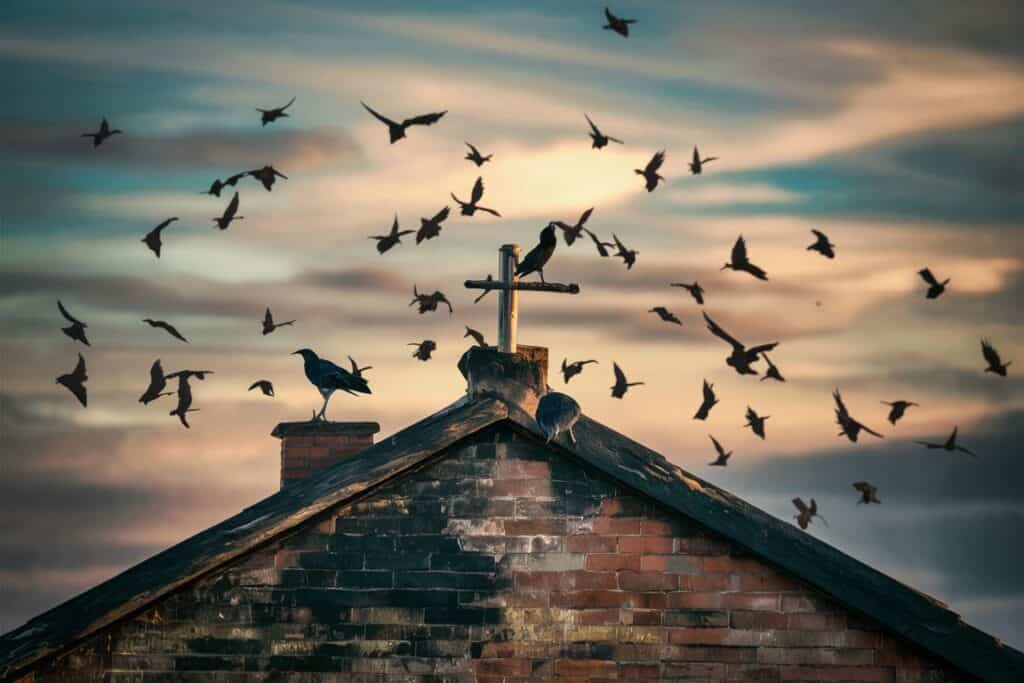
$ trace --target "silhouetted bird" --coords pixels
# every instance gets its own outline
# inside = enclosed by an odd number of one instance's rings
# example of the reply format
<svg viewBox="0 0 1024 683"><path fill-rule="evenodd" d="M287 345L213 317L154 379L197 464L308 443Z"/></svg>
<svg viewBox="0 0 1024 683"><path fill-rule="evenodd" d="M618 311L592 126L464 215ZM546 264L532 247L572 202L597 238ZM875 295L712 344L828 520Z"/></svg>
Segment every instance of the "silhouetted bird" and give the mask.
<svg viewBox="0 0 1024 683"><path fill-rule="evenodd" d="M389 233L385 235L376 235L368 237L377 241L376 248L380 254L383 254L401 242L401 236L415 232L412 230L399 231L399 226L397 212L394 217L393 224Z"/></svg>
<svg viewBox="0 0 1024 683"><path fill-rule="evenodd" d="M85 329L88 325L72 316L58 299L58 308L63 317L72 324L61 329L67 336L88 346L90 345L85 333Z"/></svg>
<svg viewBox="0 0 1024 683"><path fill-rule="evenodd" d="M614 137L608 136L603 134L589 117L586 113L585 117L591 129L589 135L592 140L592 148L597 149L602 149L611 141L619 144L623 144L623 141Z"/></svg>
<svg viewBox="0 0 1024 683"><path fill-rule="evenodd" d="M703 395L702 403L693 417L693 419L702 420L706 420L712 407L719 402L713 390L714 385L710 383L705 379L703 383L702 391Z"/></svg>
<svg viewBox="0 0 1024 683"><path fill-rule="evenodd" d="M260 181L263 186L269 193L278 178L288 179L288 177L274 168L273 166L267 165L262 168L248 171L247 175L251 176Z"/></svg>
<svg viewBox="0 0 1024 683"><path fill-rule="evenodd" d="M286 105L271 109L262 109L258 108L255 110L261 113L261 121L263 127L270 123L281 117L287 117L290 115L285 112L295 101L295 97L293 97Z"/></svg>
<svg viewBox="0 0 1024 683"><path fill-rule="evenodd" d="M773 379L780 382L785 382L786 380L781 374L778 368L770 359L765 352L762 352L760 357L764 359L768 366L764 376L759 381L764 381L768 379Z"/></svg>
<svg viewBox="0 0 1024 683"><path fill-rule="evenodd" d="M259 380L250 385L247 391L251 391L254 389L259 388L263 395L271 397L275 396L273 385L269 380Z"/></svg>
<svg viewBox="0 0 1024 683"><path fill-rule="evenodd" d="M238 180L245 176L248 172L244 171L228 177L226 181L222 181L218 178L214 180L209 189L201 194L207 194L220 197L222 188L229 186L236 186Z"/></svg>
<svg viewBox="0 0 1024 683"><path fill-rule="evenodd" d="M731 262L725 263L721 270L729 269L746 272L758 279L763 280L768 280L767 276L764 270L750 262L747 253L746 243L744 239L741 235L734 244L731 254Z"/></svg>
<svg viewBox="0 0 1024 683"><path fill-rule="evenodd" d="M926 299L934 299L938 297L945 291L946 286L950 281L950 277L940 283L931 272L929 268L925 268L917 272L929 287L926 294Z"/></svg>
<svg viewBox="0 0 1024 683"><path fill-rule="evenodd" d="M644 382L628 382L623 372L617 363L613 363L613 367L615 376L615 383L611 389L611 396L620 399L625 395L629 387L644 384Z"/></svg>
<svg viewBox="0 0 1024 683"><path fill-rule="evenodd" d="M684 283L670 283L670 286L685 288L691 295L698 304L703 305L704 301L703 294L705 290L695 281L692 285Z"/></svg>
<svg viewBox="0 0 1024 683"><path fill-rule="evenodd" d="M476 345L482 348L488 348L483 334L476 330L466 325L466 332L463 337L471 337L475 340Z"/></svg>
<svg viewBox="0 0 1024 683"><path fill-rule="evenodd" d="M971 456L977 458L977 454L966 448L955 443L958 432L958 427L955 427L951 434L945 442L940 444L936 443L921 441L915 441L916 444L922 445L929 449L943 449L952 452L958 451L966 453Z"/></svg>
<svg viewBox="0 0 1024 683"><path fill-rule="evenodd" d="M726 360L726 364L733 368L740 374L754 375L759 374L749 366L758 360L759 355L776 347L779 342L773 342L752 347L748 349L740 342L730 335L705 313L703 315L709 330L715 335L732 346L732 352Z"/></svg>
<svg viewBox="0 0 1024 683"><path fill-rule="evenodd" d="M733 453L732 451L726 452L719 442L711 435L709 433L709 438L712 442L717 453L717 459L707 464L710 466L719 466L726 467L729 459Z"/></svg>
<svg viewBox="0 0 1024 683"><path fill-rule="evenodd" d="M273 332L280 327L293 325L296 321L295 319L279 323L275 323L269 307L267 307L266 310L265 315L262 321L262 333L264 336Z"/></svg>
<svg viewBox="0 0 1024 683"><path fill-rule="evenodd" d="M655 153L644 169L634 169L636 174L641 175L645 178L645 186L648 192L653 192L660 181L665 179L657 173L664 161L665 155L665 149Z"/></svg>
<svg viewBox="0 0 1024 683"><path fill-rule="evenodd" d="M189 343L187 339L182 334L177 331L175 327L165 321L146 318L141 321L152 327L165 330L169 334L182 342Z"/></svg>
<svg viewBox="0 0 1024 683"><path fill-rule="evenodd" d="M591 215L593 211L593 206L582 213L576 223L571 226L561 221L555 221L551 223L563 231L563 237L567 246L571 246L575 241L581 237L584 230L584 226Z"/></svg>
<svg viewBox="0 0 1024 683"><path fill-rule="evenodd" d="M816 251L828 258L832 260L835 256L834 248L835 244L831 243L826 235L822 232L818 230L812 229L811 231L816 237L816 242L810 245L806 248L807 250Z"/></svg>
<svg viewBox="0 0 1024 683"><path fill-rule="evenodd" d="M673 323L678 325L682 325L682 321L666 308L661 306L650 309L648 313L656 313L662 321Z"/></svg>
<svg viewBox="0 0 1024 683"><path fill-rule="evenodd" d="M416 235L416 243L419 244L424 240L428 240L437 236L440 232L442 227L441 224L449 217L450 209L447 205L430 219L420 217L421 225Z"/></svg>
<svg viewBox="0 0 1024 683"><path fill-rule="evenodd" d="M472 189L471 200L467 203L460 200L453 193L449 193L455 202L459 204L462 215L472 216L479 210L493 215L497 217L502 217L496 210L477 205L482 198L484 191L484 187L482 177L478 177Z"/></svg>
<svg viewBox="0 0 1024 683"><path fill-rule="evenodd" d="M166 380L160 359L156 359L152 365L150 371L150 382L144 393L140 396L139 401L145 405L163 396L171 395L174 392L162 392L166 387Z"/></svg>
<svg viewBox="0 0 1024 683"><path fill-rule="evenodd" d="M1003 377L1007 377L1007 368L1013 361L1002 362L1000 356L997 351L987 339L981 339L981 345L983 356L988 365L983 372L991 372Z"/></svg>
<svg viewBox="0 0 1024 683"><path fill-rule="evenodd" d="M472 162L478 167L491 160L494 154L483 156L475 146L469 142L465 142L466 145L470 150L465 157L466 160L470 160Z"/></svg>
<svg viewBox="0 0 1024 683"><path fill-rule="evenodd" d="M197 371L183 370L166 376L169 378L174 377L178 377L178 385L177 392L178 402L176 408L168 414L172 416L177 416L184 427L190 428L187 418L187 412L197 412L200 410L191 408L193 400L191 388L189 381L193 376L200 380L204 380L206 374L213 374L209 371Z"/></svg>
<svg viewBox="0 0 1024 683"><path fill-rule="evenodd" d="M62 385L70 391L79 401L83 407L87 407L87 391L84 383L88 380L85 361L83 356L79 353L77 365L71 373L63 374L56 379L56 383Z"/></svg>
<svg viewBox="0 0 1024 683"><path fill-rule="evenodd" d="M427 312L432 312L437 310L440 303L444 303L449 307L450 315L453 313L453 308L450 302L442 292L436 291L430 294L423 294L419 293L414 283L414 299L410 302L409 306L418 305L418 313L422 315Z"/></svg>
<svg viewBox="0 0 1024 683"><path fill-rule="evenodd" d="M890 423L894 425L903 417L907 409L912 406L920 406L917 403L903 400L892 401L894 402L881 401L882 404L890 406L890 410L887 418Z"/></svg>
<svg viewBox="0 0 1024 683"><path fill-rule="evenodd" d="M442 118L447 112L447 110L440 112L427 114L405 119L400 123L394 121L380 114L361 101L362 106L372 115L388 127L389 133L390 143L393 144L406 136L406 129L413 125L432 125Z"/></svg>
<svg viewBox="0 0 1024 683"><path fill-rule="evenodd" d="M747 423L743 426L751 428L752 432L763 440L765 439L765 420L771 416L759 416L749 405L747 408L746 415Z"/></svg>
<svg viewBox="0 0 1024 683"><path fill-rule="evenodd" d="M629 249L621 242L617 236L613 232L614 243L617 249L615 256L623 258L624 263L627 267L627 270L631 270L636 261L636 256L640 253L636 250Z"/></svg>
<svg viewBox="0 0 1024 683"><path fill-rule="evenodd" d="M710 162L718 159L718 157L709 157L701 158L698 148L695 146L693 151L692 158L689 164L689 167L693 175L701 174L703 170L703 165Z"/></svg>
<svg viewBox="0 0 1024 683"><path fill-rule="evenodd" d="M877 496L878 488L865 481L860 481L852 484L853 488L861 493L861 497L856 504L870 504L872 503L881 504L880 500Z"/></svg>
<svg viewBox="0 0 1024 683"><path fill-rule="evenodd" d="M114 135L123 133L123 131L119 129L111 129L106 118L104 117L101 122L99 130L95 133L85 133L80 136L93 138L93 144L95 148L102 144L106 139Z"/></svg>
<svg viewBox="0 0 1024 683"><path fill-rule="evenodd" d="M239 193L236 191L228 205L225 209L221 217L212 219L221 230L227 229L232 221L244 219L244 216L236 216L239 206Z"/></svg>
<svg viewBox="0 0 1024 683"><path fill-rule="evenodd" d="M426 340L416 343L412 343L406 344L417 347L412 356L424 362L430 360L432 352L436 350L437 346L436 342L432 340Z"/></svg>
<svg viewBox="0 0 1024 683"><path fill-rule="evenodd" d="M605 9L605 15L608 23L601 28L613 31L625 38L629 37L629 25L636 22L634 19L626 19L618 17L611 13L607 6Z"/></svg>
<svg viewBox="0 0 1024 683"><path fill-rule="evenodd" d="M321 395L324 402L321 409L318 413L314 412L313 421L326 421L326 408L333 393L339 389L351 395L372 393L366 380L362 377L356 375L328 360L319 358L317 353L307 348L294 351L291 355L301 355L304 362L304 372L307 378L316 388Z"/></svg>
<svg viewBox="0 0 1024 683"><path fill-rule="evenodd" d="M879 438L884 438L883 435L869 428L853 418L849 413L843 401L838 388L833 393L834 400L836 405L835 411L837 422L841 429L838 435L847 437L852 442L857 442L860 431L862 430Z"/></svg>
<svg viewBox="0 0 1024 683"><path fill-rule="evenodd" d="M352 371L351 369L352 374L358 377L362 377L364 371L372 369L372 366L366 366L360 367L354 359L350 356L348 356L351 365Z"/></svg>
<svg viewBox="0 0 1024 683"><path fill-rule="evenodd" d="M586 364L597 364L599 361L591 359L571 362L567 364L567 358L563 358L561 369L563 375L563 379L565 383L569 382L571 378L581 373Z"/></svg>
<svg viewBox="0 0 1024 683"><path fill-rule="evenodd" d="M584 228L584 230L592 240L600 256L606 258L610 256L610 252L608 251L608 247L613 247L616 245L612 242L603 242L592 232Z"/></svg>
<svg viewBox="0 0 1024 683"><path fill-rule="evenodd" d="M527 254L519 263L515 272L517 276L524 277L535 272L539 274L541 281L545 283L543 269L554 253L557 243L557 238L554 225L550 224L540 231L538 244L532 249Z"/></svg>
<svg viewBox="0 0 1024 683"><path fill-rule="evenodd" d="M171 217L158 225L148 232L142 240L155 254L159 259L162 245L161 234L163 229L173 222L179 219L176 217Z"/></svg>
<svg viewBox="0 0 1024 683"><path fill-rule="evenodd" d="M573 429L581 414L580 406L573 398L563 393L549 391L539 399L535 412L535 420L546 437L546 443L550 443L560 433L567 433L572 444L577 444Z"/></svg>
<svg viewBox="0 0 1024 683"><path fill-rule="evenodd" d="M817 505L815 499L811 498L809 507L800 497L792 499L793 504L798 510L798 514L794 517L797 521L801 529L806 529L814 517L818 517L828 527L827 521L822 517L818 513Z"/></svg>

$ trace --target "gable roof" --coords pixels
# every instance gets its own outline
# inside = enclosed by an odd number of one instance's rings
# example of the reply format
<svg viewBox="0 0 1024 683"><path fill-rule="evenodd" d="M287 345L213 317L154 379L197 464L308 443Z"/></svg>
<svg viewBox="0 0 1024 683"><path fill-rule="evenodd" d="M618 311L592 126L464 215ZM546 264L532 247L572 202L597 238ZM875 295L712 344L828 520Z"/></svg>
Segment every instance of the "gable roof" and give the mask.
<svg viewBox="0 0 1024 683"><path fill-rule="evenodd" d="M465 398L385 439L354 457L274 494L225 521L194 536L37 617L0 638L0 677L19 673L47 656L63 652L105 627L141 611L169 593L290 532L324 511L366 495L382 484L411 471L458 442L494 424L505 423L544 442L533 418L517 407L492 398L472 400ZM577 446L553 442L548 447L590 466L725 537L834 598L846 608L869 617L932 654L981 679L1004 682L1024 680L1024 654L970 626L942 604L752 506L720 488L673 465L665 457L583 415L575 427Z"/></svg>

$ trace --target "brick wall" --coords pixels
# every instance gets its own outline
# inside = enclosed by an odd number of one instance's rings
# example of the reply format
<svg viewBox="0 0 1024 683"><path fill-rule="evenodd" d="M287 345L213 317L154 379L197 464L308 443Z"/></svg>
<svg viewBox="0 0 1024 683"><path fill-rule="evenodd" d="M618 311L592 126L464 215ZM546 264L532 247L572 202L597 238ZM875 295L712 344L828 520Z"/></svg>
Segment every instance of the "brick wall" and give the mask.
<svg viewBox="0 0 1024 683"><path fill-rule="evenodd" d="M590 681L864 681L893 683L967 681L866 621L705 530L619 488L614 483L502 428L486 431L427 468L160 603L146 613L96 637L35 675L38 681L410 681L514 682L532 680Z"/></svg>

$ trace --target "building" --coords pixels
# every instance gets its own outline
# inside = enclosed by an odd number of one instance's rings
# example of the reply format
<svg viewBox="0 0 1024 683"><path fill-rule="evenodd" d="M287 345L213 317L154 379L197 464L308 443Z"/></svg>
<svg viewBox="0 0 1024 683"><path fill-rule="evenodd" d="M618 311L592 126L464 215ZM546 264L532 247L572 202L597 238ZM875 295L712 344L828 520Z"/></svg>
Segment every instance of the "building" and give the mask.
<svg viewBox="0 0 1024 683"><path fill-rule="evenodd" d="M674 465L658 454L585 416L577 426L575 447L562 436L546 446L530 416L546 384L547 350L529 347L512 354L474 347L459 362L468 385L464 398L373 445L374 423L282 424L274 431L282 440L282 491L51 610L0 638L0 678L25 683L59 681L609 681L613 680L946 682L958 681L1024 681L1024 654L973 628L939 602L871 568Z"/></svg>

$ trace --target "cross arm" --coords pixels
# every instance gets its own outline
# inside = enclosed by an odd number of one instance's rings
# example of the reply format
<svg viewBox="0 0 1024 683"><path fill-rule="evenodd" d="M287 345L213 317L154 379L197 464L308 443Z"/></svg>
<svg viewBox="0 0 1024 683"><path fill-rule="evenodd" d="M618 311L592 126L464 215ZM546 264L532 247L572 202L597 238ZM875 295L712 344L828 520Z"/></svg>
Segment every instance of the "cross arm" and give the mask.
<svg viewBox="0 0 1024 683"><path fill-rule="evenodd" d="M561 293L576 294L580 292L579 284L573 283L568 284L556 283L532 282L515 282L509 285L499 280L489 279L485 280L465 280L464 286L470 289L493 290L506 290L511 289L521 291L544 291Z"/></svg>

